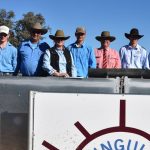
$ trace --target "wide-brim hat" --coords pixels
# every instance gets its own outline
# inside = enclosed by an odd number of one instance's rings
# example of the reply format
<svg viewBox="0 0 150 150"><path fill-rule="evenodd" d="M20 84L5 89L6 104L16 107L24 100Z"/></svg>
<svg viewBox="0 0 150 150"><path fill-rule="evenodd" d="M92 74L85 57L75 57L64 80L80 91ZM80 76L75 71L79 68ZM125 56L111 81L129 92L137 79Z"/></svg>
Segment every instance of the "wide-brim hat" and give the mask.
<svg viewBox="0 0 150 150"><path fill-rule="evenodd" d="M113 36L111 36L109 31L103 31L101 34L101 36L96 36L96 38L95 36L96 40L100 41L105 40L109 40L111 42L115 40L116 38Z"/></svg>
<svg viewBox="0 0 150 150"><path fill-rule="evenodd" d="M41 24L37 22L37 23L34 24L30 29L31 32L35 31L33 32L39 32L43 35L47 33L49 31L47 30L48 29L42 28Z"/></svg>
<svg viewBox="0 0 150 150"><path fill-rule="evenodd" d="M64 31L62 30L57 30L55 34L56 35L49 35L50 39L54 40L57 39L62 38L60 39L66 40L70 38L70 36L65 36Z"/></svg>
<svg viewBox="0 0 150 150"><path fill-rule="evenodd" d="M132 29L131 29L129 34L127 33L125 33L125 37L129 39L130 38L134 38L139 39L143 37L145 35L140 35L138 29L134 28Z"/></svg>

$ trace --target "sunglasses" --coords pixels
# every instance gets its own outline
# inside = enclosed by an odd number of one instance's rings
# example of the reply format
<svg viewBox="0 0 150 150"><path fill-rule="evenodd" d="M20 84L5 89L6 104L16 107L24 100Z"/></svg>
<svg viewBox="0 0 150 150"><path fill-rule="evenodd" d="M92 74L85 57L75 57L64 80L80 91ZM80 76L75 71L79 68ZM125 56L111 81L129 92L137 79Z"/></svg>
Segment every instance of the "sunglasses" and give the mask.
<svg viewBox="0 0 150 150"><path fill-rule="evenodd" d="M34 31L33 29L32 34L42 34L41 31L35 30Z"/></svg>
<svg viewBox="0 0 150 150"><path fill-rule="evenodd" d="M56 41L64 41L64 38L55 38Z"/></svg>
<svg viewBox="0 0 150 150"><path fill-rule="evenodd" d="M6 37L8 35L5 33L0 33L0 37Z"/></svg>
<svg viewBox="0 0 150 150"><path fill-rule="evenodd" d="M84 36L86 34L84 33L76 33L76 36Z"/></svg>

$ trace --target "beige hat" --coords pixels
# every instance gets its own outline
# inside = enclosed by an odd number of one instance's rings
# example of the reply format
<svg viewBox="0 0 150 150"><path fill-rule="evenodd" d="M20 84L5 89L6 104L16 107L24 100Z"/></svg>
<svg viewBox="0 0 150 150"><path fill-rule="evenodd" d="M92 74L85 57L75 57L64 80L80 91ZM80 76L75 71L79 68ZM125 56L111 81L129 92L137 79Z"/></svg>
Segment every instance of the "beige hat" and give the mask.
<svg viewBox="0 0 150 150"><path fill-rule="evenodd" d="M84 33L85 35L86 31L84 27L77 27L76 30L75 34L76 32L76 34L80 33Z"/></svg>
<svg viewBox="0 0 150 150"><path fill-rule="evenodd" d="M69 39L71 37L69 36L65 36L63 30L57 30L55 34L56 35L49 35L49 37L53 40L60 38L64 39L65 40Z"/></svg>
<svg viewBox="0 0 150 150"><path fill-rule="evenodd" d="M0 26L0 33L10 34L9 33L9 28L8 27L3 25L4 26Z"/></svg>
<svg viewBox="0 0 150 150"><path fill-rule="evenodd" d="M40 23L38 22L32 25L34 26L31 27L31 31L34 31L41 32L42 35L46 34L48 30L43 28L42 27Z"/></svg>

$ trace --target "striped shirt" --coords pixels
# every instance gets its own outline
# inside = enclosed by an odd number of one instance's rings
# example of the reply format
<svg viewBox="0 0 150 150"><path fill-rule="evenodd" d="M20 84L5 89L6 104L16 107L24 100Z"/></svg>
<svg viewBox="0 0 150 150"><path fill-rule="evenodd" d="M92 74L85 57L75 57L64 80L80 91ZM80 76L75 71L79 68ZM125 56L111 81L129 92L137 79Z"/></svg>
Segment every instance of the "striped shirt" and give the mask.
<svg viewBox="0 0 150 150"><path fill-rule="evenodd" d="M106 54L107 66L106 68L121 68L121 63L120 59L119 54L116 50L109 48L106 50ZM95 48L94 52L95 50L95 52L97 67L98 68L103 68L103 63L104 49L100 48Z"/></svg>

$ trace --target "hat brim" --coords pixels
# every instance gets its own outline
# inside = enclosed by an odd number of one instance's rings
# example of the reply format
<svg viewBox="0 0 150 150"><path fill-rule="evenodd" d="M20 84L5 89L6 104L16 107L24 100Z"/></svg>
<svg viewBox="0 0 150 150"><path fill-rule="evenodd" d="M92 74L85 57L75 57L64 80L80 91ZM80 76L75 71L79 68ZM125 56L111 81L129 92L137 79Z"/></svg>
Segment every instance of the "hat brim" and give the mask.
<svg viewBox="0 0 150 150"><path fill-rule="evenodd" d="M108 41L113 42L116 38L114 36L106 37L96 36L96 38L95 36L96 40L100 41L105 40L110 40Z"/></svg>
<svg viewBox="0 0 150 150"><path fill-rule="evenodd" d="M62 36L64 37L60 36L57 36L57 37L53 35L49 35L50 39L54 40L62 38L60 39L62 39L66 40L70 38L70 36L65 36L67 37Z"/></svg>
<svg viewBox="0 0 150 150"><path fill-rule="evenodd" d="M139 39L143 37L145 35L133 35L126 33L125 32L125 37L129 39L132 38L134 38Z"/></svg>
<svg viewBox="0 0 150 150"><path fill-rule="evenodd" d="M31 33L33 31L37 32L35 31L40 32L41 32L42 35L46 34L48 31L47 29L37 29L31 28Z"/></svg>

